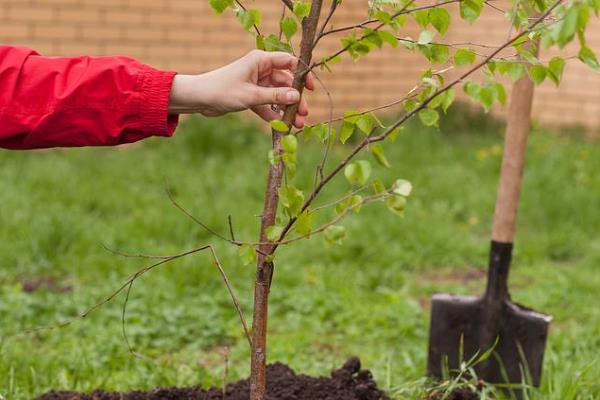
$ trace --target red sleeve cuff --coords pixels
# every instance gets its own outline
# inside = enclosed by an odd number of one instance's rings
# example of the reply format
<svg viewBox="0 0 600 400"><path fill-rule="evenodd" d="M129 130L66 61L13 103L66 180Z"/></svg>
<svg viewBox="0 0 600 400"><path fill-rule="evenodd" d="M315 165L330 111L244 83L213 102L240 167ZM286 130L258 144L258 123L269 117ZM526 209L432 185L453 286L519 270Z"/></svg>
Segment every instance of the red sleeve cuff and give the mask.
<svg viewBox="0 0 600 400"><path fill-rule="evenodd" d="M148 135L161 136L172 136L178 123L178 115L168 115L168 106L170 93L174 76L176 75L176 71L163 71L148 67L149 68L141 72L140 97L140 106L139 110L141 130Z"/></svg>

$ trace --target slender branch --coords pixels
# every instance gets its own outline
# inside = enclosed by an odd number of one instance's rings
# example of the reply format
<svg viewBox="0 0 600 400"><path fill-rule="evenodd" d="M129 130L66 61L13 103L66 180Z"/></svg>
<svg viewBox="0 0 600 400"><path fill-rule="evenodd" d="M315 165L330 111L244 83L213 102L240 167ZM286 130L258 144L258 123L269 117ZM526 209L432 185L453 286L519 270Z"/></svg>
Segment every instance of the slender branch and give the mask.
<svg viewBox="0 0 600 400"><path fill-rule="evenodd" d="M320 233L324 231L331 226L336 224L344 218L349 212L362 206L369 203L381 200L391 195L390 193L386 192L381 194L365 197L360 203L348 206L345 210L340 213L333 219L327 222L312 230L309 233L298 236L280 241L277 242L278 245L286 245L310 237L316 233ZM316 208L315 210L311 211L312 213L316 212ZM346 200L349 196L345 197ZM344 200L340 200L339 203Z"/></svg>
<svg viewBox="0 0 600 400"><path fill-rule="evenodd" d="M290 0L281 0L282 2L289 10L293 11L293 2Z"/></svg>
<svg viewBox="0 0 600 400"><path fill-rule="evenodd" d="M327 25L333 16L335 12L338 5L338 0L331 0L331 4L330 7L329 12L322 25L320 29L319 28L319 33L317 34L313 48L319 40L320 38L324 36L324 32L326 28Z"/></svg>
<svg viewBox="0 0 600 400"><path fill-rule="evenodd" d="M97 309L113 300L118 295L127 288L129 284L140 276L152 269L169 262L204 250L204 248L198 248L189 250L166 258L142 269L130 276L125 283L112 293L101 301L90 307L85 311L74 318L60 322L47 326L38 327L24 330L7 336L10 337L34 333L36 332L53 330L59 328L65 327L76 321L86 317ZM146 257L147 258L155 258L154 256Z"/></svg>
<svg viewBox="0 0 600 400"><path fill-rule="evenodd" d="M124 253L114 251L105 246L104 247L112 253L126 257L148 258L157 259L162 259L163 261L145 268L137 272L125 285L128 285L126 297L123 309L122 317L123 325L125 320L125 310L129 297L129 293L134 282L137 278L152 269L161 264L200 251L209 250L214 263L218 269L229 294L233 304L237 312L244 330L245 335L251 348L251 339L247 323L241 307L230 282L225 272L213 246L211 245L207 245L191 250L190 251L170 256L162 256L139 254L135 255ZM123 327L123 334L126 342L131 352L135 353L128 341L124 326ZM119 289L122 290L123 286Z"/></svg>
<svg viewBox="0 0 600 400"><path fill-rule="evenodd" d="M449 84L432 94L413 110L405 115L390 126L381 134L377 136L368 136L351 151L317 186L305 201L300 212L306 210L318 195L326 184L334 177L364 148L371 143L382 141L386 138L397 128L426 107L433 99L446 92L463 81L469 76L480 69L492 60L495 56L521 38L529 33L538 25L548 17L564 0L558 0L550 7L526 29L522 31L500 46L487 57ZM290 218L277 241L281 242L286 236L296 221L296 218ZM274 252L277 246L275 245Z"/></svg>
<svg viewBox="0 0 600 400"><path fill-rule="evenodd" d="M228 217L228 222L230 234L231 241L233 242L237 242L235 238L235 236L234 232L232 218L230 214Z"/></svg>
<svg viewBox="0 0 600 400"><path fill-rule="evenodd" d="M390 18L393 20L398 17L402 15L410 14L419 11L426 10L439 7L450 4L459 2L462 0L447 0L434 4L407 9L416 0L413 0L406 5L400 10L392 15ZM346 26L329 30L330 31L323 32L318 36L315 42L315 47L319 40L320 40L324 37L331 34L342 32L350 30L363 28L369 25L376 23L381 21L375 19L369 19L354 25ZM381 23L373 29L376 31L380 29L386 24Z"/></svg>
<svg viewBox="0 0 600 400"><path fill-rule="evenodd" d="M122 328L127 345L131 352L139 356L138 354L133 351L126 334L124 325L125 317L125 311L132 285L139 278L146 273L164 264L205 250L209 250L225 284L232 301L236 309L245 333L246 337L251 347L251 339L248 327L241 307L230 282L216 254L214 247L211 244L169 256L163 256L145 255L141 254L135 255L117 252L104 246L110 252L126 257L158 259L161 260L143 268L133 274L120 286L108 296L101 301L88 308L88 309L74 318L51 325L33 328L18 332L7 336L11 337L45 331L53 330L71 325L75 321L83 319L99 308L110 302L126 289L126 296L122 312Z"/></svg>
<svg viewBox="0 0 600 400"><path fill-rule="evenodd" d="M246 7L240 2L242 1L236 0L235 1L236 3L242 10L247 11ZM260 35L261 35L261 33L257 25L255 24L253 24L253 27L257 34Z"/></svg>

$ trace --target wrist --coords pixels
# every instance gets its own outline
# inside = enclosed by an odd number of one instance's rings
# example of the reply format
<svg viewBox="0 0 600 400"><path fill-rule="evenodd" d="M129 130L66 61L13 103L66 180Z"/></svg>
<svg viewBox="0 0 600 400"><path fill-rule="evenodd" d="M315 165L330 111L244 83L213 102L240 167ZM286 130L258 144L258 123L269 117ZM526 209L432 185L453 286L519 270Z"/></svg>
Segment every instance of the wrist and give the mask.
<svg viewBox="0 0 600 400"><path fill-rule="evenodd" d="M206 99L207 87L203 74L197 75L187 75L177 74L173 79L169 100L168 110L169 114L196 113L203 113L209 103L208 99Z"/></svg>

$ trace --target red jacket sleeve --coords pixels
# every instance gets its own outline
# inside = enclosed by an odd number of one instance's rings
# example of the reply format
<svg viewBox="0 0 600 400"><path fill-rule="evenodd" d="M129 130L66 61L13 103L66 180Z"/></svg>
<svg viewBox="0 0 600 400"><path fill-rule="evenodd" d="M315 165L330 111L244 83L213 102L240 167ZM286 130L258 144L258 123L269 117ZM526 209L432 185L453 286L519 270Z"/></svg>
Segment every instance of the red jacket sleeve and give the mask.
<svg viewBox="0 0 600 400"><path fill-rule="evenodd" d="M0 45L0 147L11 149L26 149L56 147L95 146L114 145L132 142L151 136L171 136L177 124L177 115L167 115L170 90L175 72L158 70L127 57L44 57L29 48Z"/></svg>

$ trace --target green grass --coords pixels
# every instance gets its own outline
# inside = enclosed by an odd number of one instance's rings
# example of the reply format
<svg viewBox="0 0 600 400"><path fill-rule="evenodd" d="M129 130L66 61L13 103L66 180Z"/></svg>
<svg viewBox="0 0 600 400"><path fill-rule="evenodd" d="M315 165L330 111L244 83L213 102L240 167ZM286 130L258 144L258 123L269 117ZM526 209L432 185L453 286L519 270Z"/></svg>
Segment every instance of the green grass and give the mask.
<svg viewBox="0 0 600 400"><path fill-rule="evenodd" d="M172 206L164 192L167 186L187 209L217 230L227 232L227 215L232 216L237 238L255 240L261 210L269 140L253 126L231 118L190 121L172 140L154 139L123 149L80 149L27 152L0 152L0 336L0 399L27 399L53 388L86 391L99 387L118 390L145 389L168 385L219 385L223 368L222 347L230 347L230 380L248 375L248 348L225 290L208 254L199 254L158 268L134 283L128 307L127 332L135 348L144 358L132 357L123 339L120 320L123 296L65 328L11 336L30 328L49 325L71 318L102 299L148 261L120 257L106 251L101 245L131 253L169 254L213 242L250 319L253 267L242 267L234 250L206 233ZM411 180L415 187L404 219L396 217L376 203L344 222L349 236L342 246L329 246L319 236L280 251L271 295L269 360L286 362L299 372L325 375L351 355L360 355L365 367L372 369L379 384L399 399L415 399L422 393L428 330L428 300L433 292L480 293L483 287L481 270L485 268L500 160L498 125L470 120L445 122L440 132L409 127L387 151L394 167L389 171L377 169L375 174L388 183L399 176ZM511 282L513 299L553 315L540 399L600 399L600 310L598 306L600 253L600 148L575 137L536 129L530 141ZM54 279L55 285L73 287L66 293L43 289L26 294L21 283L42 277ZM301 163L313 163L320 154L315 147L301 146ZM344 178L335 180L321 202L347 189ZM296 178L302 187L311 187L311 170ZM336 148L332 158L340 158L345 150Z"/></svg>

